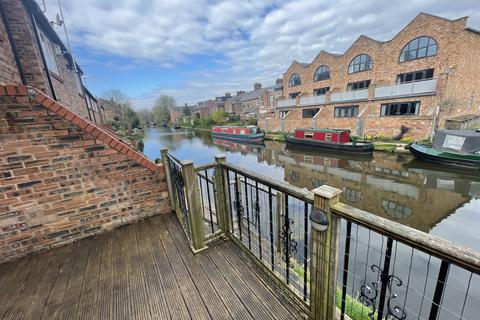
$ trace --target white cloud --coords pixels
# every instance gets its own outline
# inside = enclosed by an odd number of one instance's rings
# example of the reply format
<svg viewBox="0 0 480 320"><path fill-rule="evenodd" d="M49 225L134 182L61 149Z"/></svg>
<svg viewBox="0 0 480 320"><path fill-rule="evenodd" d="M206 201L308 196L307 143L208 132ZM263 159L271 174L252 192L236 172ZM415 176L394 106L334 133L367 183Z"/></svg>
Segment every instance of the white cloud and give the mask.
<svg viewBox="0 0 480 320"><path fill-rule="evenodd" d="M160 88L162 92L174 95L179 103L194 102L227 92L250 88L253 82L259 81L270 84L283 73L293 59L309 63L321 49L342 53L361 33L380 40L388 40L417 14L423 11L451 18L470 15L470 26L480 26L480 11L476 0L458 0L453 3L449 0L417 0L389 1L327 0L319 1L305 0L293 1L272 0L254 1L218 0L194 0L190 1L172 0L81 0L63 0L64 11L73 43L77 46L81 45L94 52L102 52L129 58L137 62L152 63L167 67L174 67L187 61L192 56L215 54L225 58L219 62L225 67L219 71L205 70L205 65L191 71L191 80L171 88ZM52 17L57 13L56 0L47 0L47 15ZM159 92L146 92L144 97L137 97L144 105L150 96L155 96Z"/></svg>

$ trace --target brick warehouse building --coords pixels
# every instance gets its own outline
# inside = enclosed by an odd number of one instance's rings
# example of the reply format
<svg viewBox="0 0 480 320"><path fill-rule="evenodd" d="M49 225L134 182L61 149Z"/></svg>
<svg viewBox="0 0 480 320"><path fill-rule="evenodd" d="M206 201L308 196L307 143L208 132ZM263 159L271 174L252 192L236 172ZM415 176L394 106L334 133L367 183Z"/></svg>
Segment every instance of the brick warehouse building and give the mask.
<svg viewBox="0 0 480 320"><path fill-rule="evenodd" d="M33 0L0 0L0 70L0 84L22 84L34 86L49 95L57 101L68 105L78 114L97 123L103 123L104 116L100 114L102 110L97 107L95 98L84 86L81 78L83 71L76 63L48 20L43 13L43 9Z"/></svg>
<svg viewBox="0 0 480 320"><path fill-rule="evenodd" d="M348 128L358 136L377 134L392 137L399 134L402 126L410 128L405 136L421 139L431 136L433 127L443 127L446 119L469 114L480 115L480 84L477 77L480 71L480 32L467 27L467 17L451 20L420 13L391 40L384 42L377 41L362 35L342 54L333 54L322 50L310 64L301 63L294 61L283 75L283 98L276 101L276 114L268 114L260 119L259 124L266 131L290 131L299 127L323 127Z"/></svg>

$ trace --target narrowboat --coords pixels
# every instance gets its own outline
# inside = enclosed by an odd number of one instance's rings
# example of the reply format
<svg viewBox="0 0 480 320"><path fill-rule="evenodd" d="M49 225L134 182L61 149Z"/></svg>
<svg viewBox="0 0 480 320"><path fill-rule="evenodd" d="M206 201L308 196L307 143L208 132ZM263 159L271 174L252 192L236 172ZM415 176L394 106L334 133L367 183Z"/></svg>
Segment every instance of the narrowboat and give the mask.
<svg viewBox="0 0 480 320"><path fill-rule="evenodd" d="M433 144L432 146L414 143L409 147L410 152L417 158L421 160L437 164L462 168L480 170L480 132L472 130L438 130L435 134Z"/></svg>
<svg viewBox="0 0 480 320"><path fill-rule="evenodd" d="M216 138L220 138L226 140L239 141L251 143L263 143L264 135L261 131L257 126L213 126L212 129L212 137Z"/></svg>
<svg viewBox="0 0 480 320"><path fill-rule="evenodd" d="M338 152L356 154L372 154L374 150L374 146L372 142L361 142L350 136L350 130L342 129L325 129L305 128L303 129L295 129L293 136L286 137L287 147L300 147L314 150L323 151Z"/></svg>

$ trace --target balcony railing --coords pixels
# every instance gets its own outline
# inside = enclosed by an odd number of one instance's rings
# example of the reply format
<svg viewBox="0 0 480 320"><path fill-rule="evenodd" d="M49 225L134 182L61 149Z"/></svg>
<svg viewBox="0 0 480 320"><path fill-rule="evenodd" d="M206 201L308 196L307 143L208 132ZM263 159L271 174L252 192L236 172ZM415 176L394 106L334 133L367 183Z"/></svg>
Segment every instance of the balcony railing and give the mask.
<svg viewBox="0 0 480 320"><path fill-rule="evenodd" d="M277 108L294 107L296 106L296 99L286 99L284 100L278 100L277 103Z"/></svg>
<svg viewBox="0 0 480 320"><path fill-rule="evenodd" d="M215 163L194 168L204 181L206 196L196 189L192 161L178 161L163 151L164 159L169 157L182 165L181 172L184 178L184 191L174 193L175 198L182 194L186 199L190 224L190 243L194 249L203 247L204 232L222 233L254 259L276 284L281 285L287 295L307 308L311 318L325 320L334 319L336 313L340 319L396 319L400 320L419 319L476 319L480 308L480 292L477 287L480 280L480 252L425 233L352 207L340 202L342 191L325 185L311 191L305 190L226 162L225 155L216 156ZM166 181L171 189L175 180L176 169L166 168L166 175L174 175ZM211 213L204 215L200 203L202 198L205 203L213 202L204 208Z"/></svg>
<svg viewBox="0 0 480 320"><path fill-rule="evenodd" d="M374 98L384 98L401 97L414 96L426 94L432 94L436 93L437 78L430 80L420 81L390 86L380 87L375 88L374 93Z"/></svg>
<svg viewBox="0 0 480 320"><path fill-rule="evenodd" d="M325 104L326 102L326 96L324 95L316 95L318 96L302 97L300 99L300 106L305 106L314 105Z"/></svg>
<svg viewBox="0 0 480 320"><path fill-rule="evenodd" d="M367 100L368 98L368 89L363 90L349 91L337 93L332 93L330 96L330 102L335 102L352 101Z"/></svg>

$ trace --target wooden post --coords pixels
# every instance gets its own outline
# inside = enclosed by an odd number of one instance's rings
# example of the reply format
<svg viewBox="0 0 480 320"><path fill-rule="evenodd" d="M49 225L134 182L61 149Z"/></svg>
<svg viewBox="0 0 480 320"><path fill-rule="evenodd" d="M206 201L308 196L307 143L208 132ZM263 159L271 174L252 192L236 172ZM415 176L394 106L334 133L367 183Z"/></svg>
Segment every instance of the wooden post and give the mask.
<svg viewBox="0 0 480 320"><path fill-rule="evenodd" d="M230 232L230 227L228 209L228 201L227 199L228 195L227 193L229 189L228 182L226 178L223 174L223 170L221 165L226 162L226 156L222 154L215 156L215 161L217 165L214 170L214 181L216 193L215 197L216 205L216 211L218 222L219 227L227 236Z"/></svg>
<svg viewBox="0 0 480 320"><path fill-rule="evenodd" d="M185 194L189 219L192 245L192 249L195 254L207 248L204 243L205 233L205 229L202 216L201 197L196 174L192 160L186 160L181 162L182 166L182 172L185 188Z"/></svg>
<svg viewBox="0 0 480 320"><path fill-rule="evenodd" d="M328 320L335 319L336 309L335 301L336 289L336 274L338 243L338 236L340 228L340 223L339 218L333 215L330 210L331 206L339 201L342 191L335 188L324 185L313 190L314 196L314 205L311 217L311 239L312 257L310 265L311 311L312 319ZM313 215L315 211L327 219L328 223L325 231L319 231L320 227L315 226Z"/></svg>
<svg viewBox="0 0 480 320"><path fill-rule="evenodd" d="M173 189L172 185L170 168L169 164L168 155L168 149L166 148L162 148L161 151L161 156L165 171L165 176L167 184L168 191L171 209L173 211L175 211L176 207L173 193Z"/></svg>

